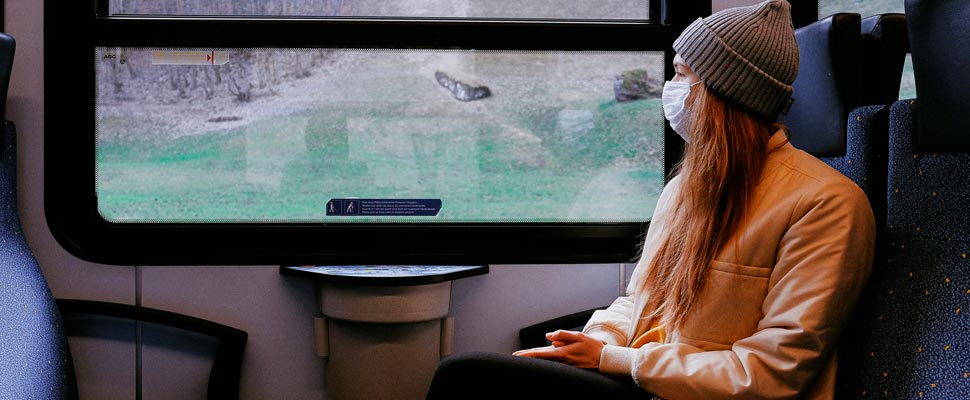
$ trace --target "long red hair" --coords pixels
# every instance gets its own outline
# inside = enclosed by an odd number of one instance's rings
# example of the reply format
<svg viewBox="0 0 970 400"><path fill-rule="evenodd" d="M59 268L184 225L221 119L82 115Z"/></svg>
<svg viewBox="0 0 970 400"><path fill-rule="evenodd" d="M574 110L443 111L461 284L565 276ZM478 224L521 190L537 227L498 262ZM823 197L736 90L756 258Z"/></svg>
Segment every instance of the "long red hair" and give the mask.
<svg viewBox="0 0 970 400"><path fill-rule="evenodd" d="M649 293L650 307L645 318L658 318L671 329L681 326L702 289L709 266L725 244L744 222L750 197L759 180L768 152L768 138L779 129L787 129L782 125L763 120L726 101L703 84L694 87L687 103L692 111L687 120L690 140L674 173L680 175L680 194L674 198L666 223L667 229L643 279L641 288Z"/></svg>

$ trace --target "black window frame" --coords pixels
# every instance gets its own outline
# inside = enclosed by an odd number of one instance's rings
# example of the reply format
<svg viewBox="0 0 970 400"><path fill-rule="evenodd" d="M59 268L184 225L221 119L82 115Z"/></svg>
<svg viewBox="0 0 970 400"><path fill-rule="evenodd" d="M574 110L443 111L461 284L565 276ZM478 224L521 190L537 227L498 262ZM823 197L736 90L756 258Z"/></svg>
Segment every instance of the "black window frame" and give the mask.
<svg viewBox="0 0 970 400"><path fill-rule="evenodd" d="M583 263L630 262L636 257L648 223L437 223L430 224L274 223L109 223L98 214L95 187L95 66L93 62L96 47L173 47L236 48L271 47L466 49L497 50L595 50L664 51L666 80L672 77L672 42L686 25L701 15L710 15L710 0L651 0L649 21L460 19L454 18L361 18L108 16L106 0L73 2L45 0L45 211L49 227L59 243L77 257L94 262L127 265L404 264ZM666 126L665 173L682 153L683 142Z"/></svg>

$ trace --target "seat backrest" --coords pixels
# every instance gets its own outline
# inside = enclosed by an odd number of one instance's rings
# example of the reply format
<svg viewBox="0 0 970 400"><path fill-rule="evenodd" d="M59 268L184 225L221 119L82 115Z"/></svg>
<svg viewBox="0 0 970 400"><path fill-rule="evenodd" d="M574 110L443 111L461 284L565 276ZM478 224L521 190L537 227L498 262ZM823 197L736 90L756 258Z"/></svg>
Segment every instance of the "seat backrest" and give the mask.
<svg viewBox="0 0 970 400"><path fill-rule="evenodd" d="M861 66L859 107L851 111L847 119L846 152L844 156L821 158L827 163L855 181L867 195L874 213L879 231L885 226L886 212L886 195L889 106L898 100L905 56L909 51L905 14L883 14L867 17L861 21L860 67Z"/></svg>
<svg viewBox="0 0 970 400"><path fill-rule="evenodd" d="M868 107L852 110L861 100L859 77L861 65L860 49L863 45L860 19L858 14L843 13L834 15L799 29L796 34L800 50L800 63L799 74L794 86L796 100L789 114L781 120L792 128L792 144L816 156L857 183L867 194L877 216L884 215L885 161L888 125L888 111L885 106Z"/></svg>
<svg viewBox="0 0 970 400"><path fill-rule="evenodd" d="M796 147L820 157L844 156L846 152L846 129L848 113L859 104L861 85L859 81L860 61L859 52L861 40L860 28L861 20L859 14L849 13L839 13L796 30L796 38L799 48L799 73L793 84L794 91L793 95L794 101L788 113L778 119L792 129L791 143Z"/></svg>
<svg viewBox="0 0 970 400"><path fill-rule="evenodd" d="M795 85L796 101L790 114L782 120L793 128L792 144L816 156L857 183L867 195L876 217L877 227L884 227L886 211L885 191L886 187L889 107L898 97L905 56L909 49L906 33L906 20L904 14L885 14L872 16L860 21L857 14L837 14L800 29L796 33L802 55L799 77Z"/></svg>
<svg viewBox="0 0 970 400"><path fill-rule="evenodd" d="M840 398L931 398L950 399L967 398L970 391L970 283L970 175L970 142L963 140L967 133L952 129L952 120L939 121L925 118L928 106L924 98L940 96L951 99L965 94L960 87L939 84L964 79L966 67L940 60L943 54L956 54L957 59L970 52L969 33L963 28L970 2L910 1L906 3L914 70L935 69L935 75L916 74L917 99L896 102L890 109L887 203L887 218L882 247L878 250L869 287L863 297L840 352ZM924 30L934 30L939 26L949 26L948 37L928 35ZM935 6L950 7L946 13L926 12ZM923 51L928 46L935 51Z"/></svg>
<svg viewBox="0 0 970 400"><path fill-rule="evenodd" d="M917 144L917 115L923 111L917 99L894 103L890 111L890 141L888 199L888 216L883 248L879 249L869 286L858 308L855 320L840 351L840 383L842 398L858 399L879 396L886 398L918 398L931 393L933 398L951 399L966 398L970 390L970 321L967 314L970 310L970 210L970 149L947 153L924 153Z"/></svg>
<svg viewBox="0 0 970 400"><path fill-rule="evenodd" d="M860 79L862 85L860 105L890 105L899 99L900 84L906 55L909 51L909 45L905 14L890 13L867 17L861 21L861 69L863 74Z"/></svg>
<svg viewBox="0 0 970 400"><path fill-rule="evenodd" d="M207 391L207 399L230 400L240 398L240 385L241 371L248 333L235 328L182 314L139 306L95 301L68 299L58 299L57 304L65 317L67 334L78 333L81 327L72 323L71 316L88 315L104 317L120 318L160 325L206 336L216 339L219 343L209 375Z"/></svg>
<svg viewBox="0 0 970 400"><path fill-rule="evenodd" d="M14 39L8 35L0 32L0 121L5 120L6 101L9 83L12 70L16 44Z"/></svg>
<svg viewBox="0 0 970 400"><path fill-rule="evenodd" d="M25 239L18 213L16 190L16 136L14 123L5 121L0 158L0 399L70 399L77 398L75 375L60 315L51 292ZM5 99L15 45L14 40L5 34L0 35L0 99Z"/></svg>
<svg viewBox="0 0 970 400"><path fill-rule="evenodd" d="M970 126L970 113L966 110L970 101L970 45L970 31L967 26L970 21L970 4L965 1L944 1L906 0L905 4L913 61L913 67L920 110L918 117L918 126L920 134L917 138L919 147L925 152L940 151L951 151L953 147L965 148L970 145L968 130Z"/></svg>
<svg viewBox="0 0 970 400"><path fill-rule="evenodd" d="M831 166L854 181L865 193L873 210L876 221L877 231L885 226L886 204L885 193L886 187L889 107L884 105L874 105L855 108L849 115L847 120L846 150L844 156L828 157L819 157L822 161Z"/></svg>

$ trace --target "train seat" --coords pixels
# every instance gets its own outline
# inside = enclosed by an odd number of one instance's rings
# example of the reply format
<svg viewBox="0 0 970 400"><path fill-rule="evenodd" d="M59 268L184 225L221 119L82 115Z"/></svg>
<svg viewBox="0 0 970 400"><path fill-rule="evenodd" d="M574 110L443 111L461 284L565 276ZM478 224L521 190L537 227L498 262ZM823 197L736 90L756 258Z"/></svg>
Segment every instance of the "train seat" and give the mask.
<svg viewBox="0 0 970 400"><path fill-rule="evenodd" d="M28 245L21 226L16 205L16 160L15 125L5 120L0 165L0 197L3 205L0 209L0 281L0 398L11 399L43 398L58 399L77 398L72 361L58 308L44 277ZM0 96L3 102L0 107L5 107L7 86L10 78L15 50L15 39L5 34L0 34Z"/></svg>
<svg viewBox="0 0 970 400"><path fill-rule="evenodd" d="M864 75L860 78L861 86L860 105L890 105L899 99L901 78L903 72L906 54L910 52L905 14L897 13L888 13L870 16L861 21L862 38L861 47L861 70Z"/></svg>
<svg viewBox="0 0 970 400"><path fill-rule="evenodd" d="M876 259L870 284L857 310L857 316L843 343L839 385L839 399L882 398L926 398L954 399L970 397L970 321L966 312L970 306L970 194L970 163L969 116L963 108L968 99L965 65L970 61L970 33L961 28L970 17L970 3L906 0L905 7L916 81L917 98L893 103L889 113L889 144L886 230Z"/></svg>
<svg viewBox="0 0 970 400"><path fill-rule="evenodd" d="M861 361L841 364L850 376L839 384L848 398L863 398L867 393L892 398L919 398L920 394L935 393L934 398L966 398L970 393L970 323L965 312L970 306L970 220L966 211L970 206L970 148L961 152L925 153L918 145L917 115L921 113L923 105L916 99L894 103L890 112L890 150L888 214L884 248L880 249L868 289L856 313L858 325L846 335L857 339L844 341L842 349L851 349Z"/></svg>
<svg viewBox="0 0 970 400"><path fill-rule="evenodd" d="M54 298L28 245L21 226L16 205L16 131L13 122L6 121L4 135L0 138L3 148L0 163L0 229L0 330L0 399L78 399L79 393L74 365L67 337L84 330L82 315L128 319L166 326L215 338L219 343L209 375L207 390L209 399L238 399L242 360L248 336L246 332L220 324L176 313L129 305L105 302ZM0 52L3 47L3 35L0 33Z"/></svg>
<svg viewBox="0 0 970 400"><path fill-rule="evenodd" d="M967 24L970 19L970 3L963 1L921 1L907 0L905 5L919 108L917 144L923 152L950 152L970 146L970 135L967 130L970 125L970 113L966 109L970 102L970 80L968 76L970 61L970 33L967 29Z"/></svg>
<svg viewBox="0 0 970 400"><path fill-rule="evenodd" d="M847 125L845 154L821 159L855 181L865 192L873 209L879 232L885 227L886 209L886 194L889 106L899 99L900 84L906 55L909 49L905 15L893 13L870 16L861 21L860 74L861 90L857 108L851 110L846 121Z"/></svg>
<svg viewBox="0 0 970 400"><path fill-rule="evenodd" d="M853 13L838 13L795 30L799 51L799 73L793 84L794 91L793 95L794 101L788 113L780 116L779 121L787 125L792 131L791 144L818 157L836 157L846 155L846 137L848 116L851 110L858 106L861 96L860 70L861 22L860 15Z"/></svg>
<svg viewBox="0 0 970 400"><path fill-rule="evenodd" d="M901 76L907 48L905 24L905 16L901 14L888 14L872 16L860 21L859 14L844 13L833 15L795 31L800 50L800 71L794 85L796 99L789 114L780 119L792 128L792 144L816 156L857 183L867 195L877 220L877 227L883 227L885 218L886 156L888 144L888 108L898 97Z"/></svg>
<svg viewBox="0 0 970 400"><path fill-rule="evenodd" d="M74 364L69 347L68 337L77 326L70 317L85 315L120 318L162 325L213 337L220 342L208 379L208 399L238 399L242 359L248 335L242 330L180 314L123 304L83 300L55 299L26 240L18 213L16 178L16 130L13 122L0 119L4 123L0 138L0 399L77 399L79 395ZM0 116L5 117L6 93L11 74L16 40L0 32Z"/></svg>

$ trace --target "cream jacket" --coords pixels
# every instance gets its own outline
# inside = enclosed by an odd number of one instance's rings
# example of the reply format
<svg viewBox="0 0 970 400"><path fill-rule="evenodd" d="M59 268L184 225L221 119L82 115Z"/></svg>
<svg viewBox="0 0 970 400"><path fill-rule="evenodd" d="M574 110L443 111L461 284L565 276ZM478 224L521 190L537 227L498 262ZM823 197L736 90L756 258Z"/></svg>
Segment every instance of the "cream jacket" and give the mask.
<svg viewBox="0 0 970 400"><path fill-rule="evenodd" d="M713 261L702 290L682 329L668 333L664 343L648 343L639 349L628 347L631 341L646 331L650 322L641 318L647 298L635 286L657 250L660 231L673 228L665 225L665 217L681 180L673 178L661 195L646 238L644 248L626 297L619 297L608 309L595 312L583 332L608 343L601 354L600 371L608 375L631 378L642 388L664 399L829 399L834 396L836 369L835 346L870 275L874 246L874 216L865 196L857 185L816 158L790 145L780 131L769 140L770 152L762 177L756 188L749 220L732 238Z"/></svg>

